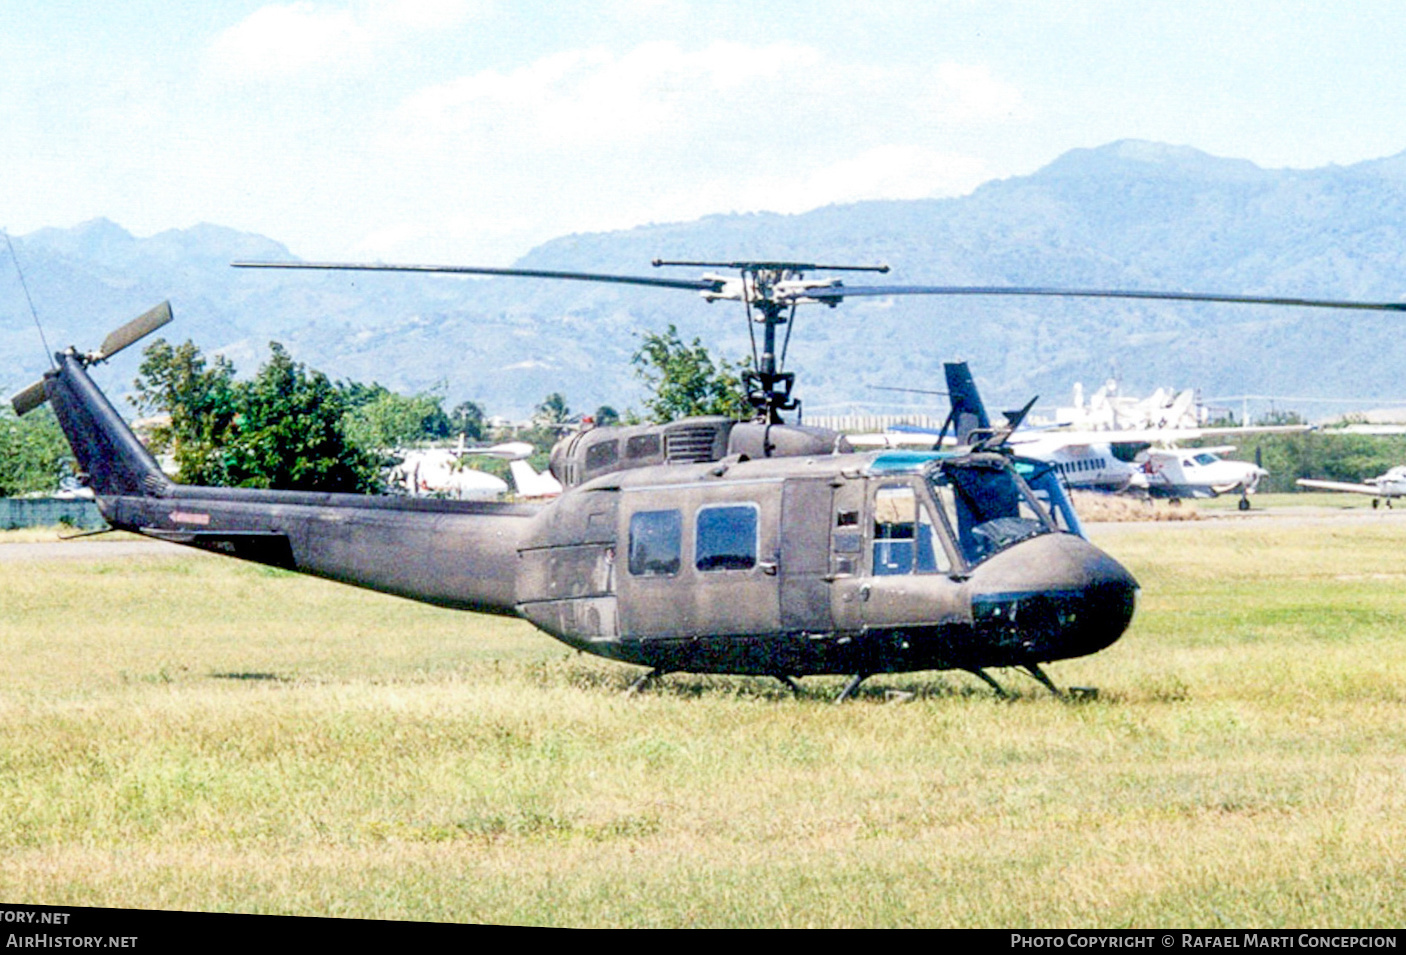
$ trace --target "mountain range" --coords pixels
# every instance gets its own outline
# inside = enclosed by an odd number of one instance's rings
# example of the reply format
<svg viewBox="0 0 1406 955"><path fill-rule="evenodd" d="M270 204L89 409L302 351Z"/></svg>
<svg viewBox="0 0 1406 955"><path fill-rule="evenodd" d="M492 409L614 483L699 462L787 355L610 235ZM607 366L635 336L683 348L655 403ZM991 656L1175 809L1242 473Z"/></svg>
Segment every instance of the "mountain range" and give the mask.
<svg viewBox="0 0 1406 955"><path fill-rule="evenodd" d="M515 263L521 268L695 277L700 269L651 270L651 259L778 260L891 265L886 277L846 276L847 284L1016 285L1129 288L1385 300L1406 300L1406 154L1348 166L1272 170L1182 147L1123 141L1067 153L1032 175L992 181L964 197L829 206L798 215L730 214L614 232L570 235L543 244ZM629 362L642 332L675 324L687 341L698 335L714 355L740 359L750 351L744 315L735 303L706 303L690 293L613 285L521 279L232 269L233 259L292 260L289 250L272 239L205 224L139 239L101 218L69 229L43 229L14 239L15 254L51 346L93 347L110 328L168 298L178 319L165 334L229 356L243 374L255 371L272 339L286 344L295 358L340 379L374 381L405 392L440 389L451 403L471 397L492 413L522 415L555 390L577 409L639 406L639 383ZM1011 407L1041 393L1043 407L1064 403L1075 380L1095 385L1116 372L1127 394L1161 386L1200 388L1204 396L1279 395L1279 406L1308 411L1304 397L1361 399L1363 406L1403 397L1396 374L1406 361L1406 336L1396 335L1398 319L1386 314L1263 307L1079 300L894 298L853 299L834 309L812 306L799 312L788 361L810 413L900 401L873 386L940 389L941 362L966 358L993 404ZM14 268L0 266L0 385L17 391L46 365ZM98 380L115 393L128 391L140 356L128 354Z"/></svg>

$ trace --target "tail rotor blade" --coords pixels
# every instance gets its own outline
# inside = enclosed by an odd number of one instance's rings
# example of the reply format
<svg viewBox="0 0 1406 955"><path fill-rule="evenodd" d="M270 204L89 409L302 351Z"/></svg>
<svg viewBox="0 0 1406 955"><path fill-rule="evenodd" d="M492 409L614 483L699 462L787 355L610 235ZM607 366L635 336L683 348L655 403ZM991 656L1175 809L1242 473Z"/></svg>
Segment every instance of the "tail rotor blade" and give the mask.
<svg viewBox="0 0 1406 955"><path fill-rule="evenodd" d="M164 302L109 334L103 342L93 360L101 361L109 358L157 329L172 321L173 317L169 302Z"/></svg>
<svg viewBox="0 0 1406 955"><path fill-rule="evenodd" d="M47 401L46 380L41 379L15 395L12 399L12 405L17 416L23 416Z"/></svg>

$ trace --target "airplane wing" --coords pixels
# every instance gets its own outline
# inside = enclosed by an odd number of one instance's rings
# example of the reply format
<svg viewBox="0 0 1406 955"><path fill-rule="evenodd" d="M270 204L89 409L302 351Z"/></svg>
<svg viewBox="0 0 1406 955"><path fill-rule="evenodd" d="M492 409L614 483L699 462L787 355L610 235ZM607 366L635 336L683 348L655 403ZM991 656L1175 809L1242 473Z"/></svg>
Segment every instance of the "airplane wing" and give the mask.
<svg viewBox="0 0 1406 955"><path fill-rule="evenodd" d="M1380 497L1395 497L1400 495L1386 491L1377 486L1366 484L1306 479L1298 479L1295 483L1299 486L1312 489L1364 494Z"/></svg>
<svg viewBox="0 0 1406 955"><path fill-rule="evenodd" d="M1272 434L1301 433L1313 430L1313 425L1302 424L1300 425L1257 425L1235 426L1190 429L1197 432L1198 437L1231 436L1242 434Z"/></svg>
<svg viewBox="0 0 1406 955"><path fill-rule="evenodd" d="M1037 433L1021 431L1013 435L1011 441L1059 440L1074 445L1103 444L1173 444L1210 437L1273 433L1302 433L1313 429L1308 425L1290 425L1286 426L1264 426L1180 429L1165 428L1077 431L1051 430Z"/></svg>
<svg viewBox="0 0 1406 955"><path fill-rule="evenodd" d="M858 449L931 448L938 434L936 428L920 432L906 430L903 426L895 425L890 431L879 433L849 434L846 438L852 446ZM953 439L949 435L945 440L945 444L953 444Z"/></svg>

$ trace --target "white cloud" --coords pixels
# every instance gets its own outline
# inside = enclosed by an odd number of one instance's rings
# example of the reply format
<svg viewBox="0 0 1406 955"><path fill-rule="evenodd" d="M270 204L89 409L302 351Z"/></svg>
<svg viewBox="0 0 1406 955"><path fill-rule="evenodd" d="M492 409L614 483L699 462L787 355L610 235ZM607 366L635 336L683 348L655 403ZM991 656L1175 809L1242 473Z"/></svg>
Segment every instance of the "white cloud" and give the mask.
<svg viewBox="0 0 1406 955"><path fill-rule="evenodd" d="M243 21L221 33L211 45L211 58L217 66L230 73L260 77L289 75L319 64L341 59L365 48L370 38L350 10L319 5L307 2L299 2L285 6L270 6L259 9Z"/></svg>
<svg viewBox="0 0 1406 955"><path fill-rule="evenodd" d="M759 46L717 41L698 51L686 51L673 42L650 42L619 55L602 48L558 52L511 71L486 70L422 89L405 99L385 133L397 146L424 151L451 150L459 155L482 152L558 150L629 145L649 141L662 145L687 141L696 152L734 145L792 149L805 140L833 139L837 129L869 146L880 140L915 139L942 125L1000 122L1019 117L1024 107L1018 88L993 76L986 66L951 63L914 67L835 62L813 47L788 42Z"/></svg>
<svg viewBox="0 0 1406 955"><path fill-rule="evenodd" d="M853 202L872 199L916 199L963 194L992 176L983 160L916 146L888 144L876 147L809 172L802 176L769 184L759 183L748 188L755 198L750 207L781 212L801 212L827 204Z"/></svg>
<svg viewBox="0 0 1406 955"><path fill-rule="evenodd" d="M376 0L349 5L298 0L290 4L265 6L216 36L209 49L210 62L220 73L251 78L282 78L315 68L364 66L377 48L421 32L444 29L462 22L470 7L464 0Z"/></svg>
<svg viewBox="0 0 1406 955"><path fill-rule="evenodd" d="M648 211L647 218L655 221L684 220L719 211L747 212L762 211L795 214L828 205L879 199L916 199L962 195L993 176L983 159L916 146L880 145L818 167L713 178L661 197Z"/></svg>
<svg viewBox="0 0 1406 955"><path fill-rule="evenodd" d="M716 43L701 51L687 53L671 42L645 43L619 57L602 48L559 52L507 73L489 70L421 90L406 100L397 117L396 139L428 137L446 146L451 139L472 150L506 134L537 147L562 148L588 143L629 141L666 134L677 137L689 126L709 117L716 121L722 106L736 107L760 86L787 82L788 74L802 74L821 66L818 51L787 43L756 49L733 43ZM437 143L421 141L424 148L435 148Z"/></svg>
<svg viewBox="0 0 1406 955"><path fill-rule="evenodd" d="M914 198L962 194L992 175L986 164L947 145L952 130L1008 122L1023 111L1021 92L980 65L941 63L916 66L838 62L812 47L789 42L758 46L719 41L692 52L672 42L652 42L618 53L599 47L558 52L509 71L485 70L422 89L407 97L374 138L383 163L405 176L442 188L445 208L434 213L439 236L474 230L485 243L492 234L520 248L524 236L628 227L642 222L684 219L724 210L798 212L832 203L881 198ZM452 225L447 210L466 221Z"/></svg>
<svg viewBox="0 0 1406 955"><path fill-rule="evenodd" d="M409 30L416 32L445 29L458 25L469 15L473 5L465 0L384 0L370 5L367 17L371 25L394 34Z"/></svg>
<svg viewBox="0 0 1406 955"><path fill-rule="evenodd" d="M955 63L941 63L935 71L936 108L945 121L966 123L996 120L1023 114L1023 104L1019 90L1011 84L1000 81L991 75L989 68L983 65L967 65Z"/></svg>

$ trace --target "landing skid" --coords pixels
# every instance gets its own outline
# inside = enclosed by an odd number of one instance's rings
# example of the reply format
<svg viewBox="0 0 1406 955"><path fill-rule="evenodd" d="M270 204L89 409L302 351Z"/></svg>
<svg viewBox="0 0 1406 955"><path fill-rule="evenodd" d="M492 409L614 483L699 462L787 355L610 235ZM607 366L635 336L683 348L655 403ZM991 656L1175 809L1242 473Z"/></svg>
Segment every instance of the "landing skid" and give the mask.
<svg viewBox="0 0 1406 955"><path fill-rule="evenodd" d="M1022 667L1027 673L1043 685L1055 696L1061 699L1065 698L1065 694L1059 689L1055 685L1041 669L1038 664L1029 664Z"/></svg>
<svg viewBox="0 0 1406 955"><path fill-rule="evenodd" d="M837 704L841 703L853 695L863 681L873 674L861 673L855 675L846 685L835 699L833 703Z"/></svg>
<svg viewBox="0 0 1406 955"><path fill-rule="evenodd" d="M657 668L648 671L639 677L622 693L626 696L634 696L646 689L659 678L673 671ZM773 674L772 676L792 690L793 694L799 696L801 692L801 687L792 676L785 674Z"/></svg>
<svg viewBox="0 0 1406 955"><path fill-rule="evenodd" d="M59 540L64 541L75 540L114 532L115 528L109 527L105 527L100 529L84 531L77 533L65 535L59 535Z"/></svg>
<svg viewBox="0 0 1406 955"><path fill-rule="evenodd" d="M637 679L624 691L623 695L628 696L634 696L646 688L659 677L661 677L672 671L657 668L648 671Z"/></svg>
<svg viewBox="0 0 1406 955"><path fill-rule="evenodd" d="M626 696L637 695L659 678L673 671L657 668L648 671L640 676L622 693ZM1066 699L1067 695L1056 686L1036 663L1018 667L1045 687L1057 698ZM859 673L854 675L832 702L839 704L853 696L861 684L874 674L868 673ZM966 671L980 679L992 688L999 697L1007 700L1012 696L991 676L983 670L974 668ZM773 678L790 688L798 697L802 689L793 676L785 674L772 674ZM1096 691L1089 692L1089 688L1075 688L1084 692L1075 696L1096 695Z"/></svg>
<svg viewBox="0 0 1406 955"><path fill-rule="evenodd" d="M971 669L966 671L979 678L993 688L998 696L1002 698L1009 698L1009 694L1004 689L997 681L983 670L979 669Z"/></svg>
<svg viewBox="0 0 1406 955"><path fill-rule="evenodd" d="M1030 664L1019 667L1044 686L1057 698L1064 699L1065 695L1048 677L1041 669L1038 664ZM999 697L1009 699L1010 695L996 680L983 670L979 669L970 669L966 671L977 677L993 688Z"/></svg>

